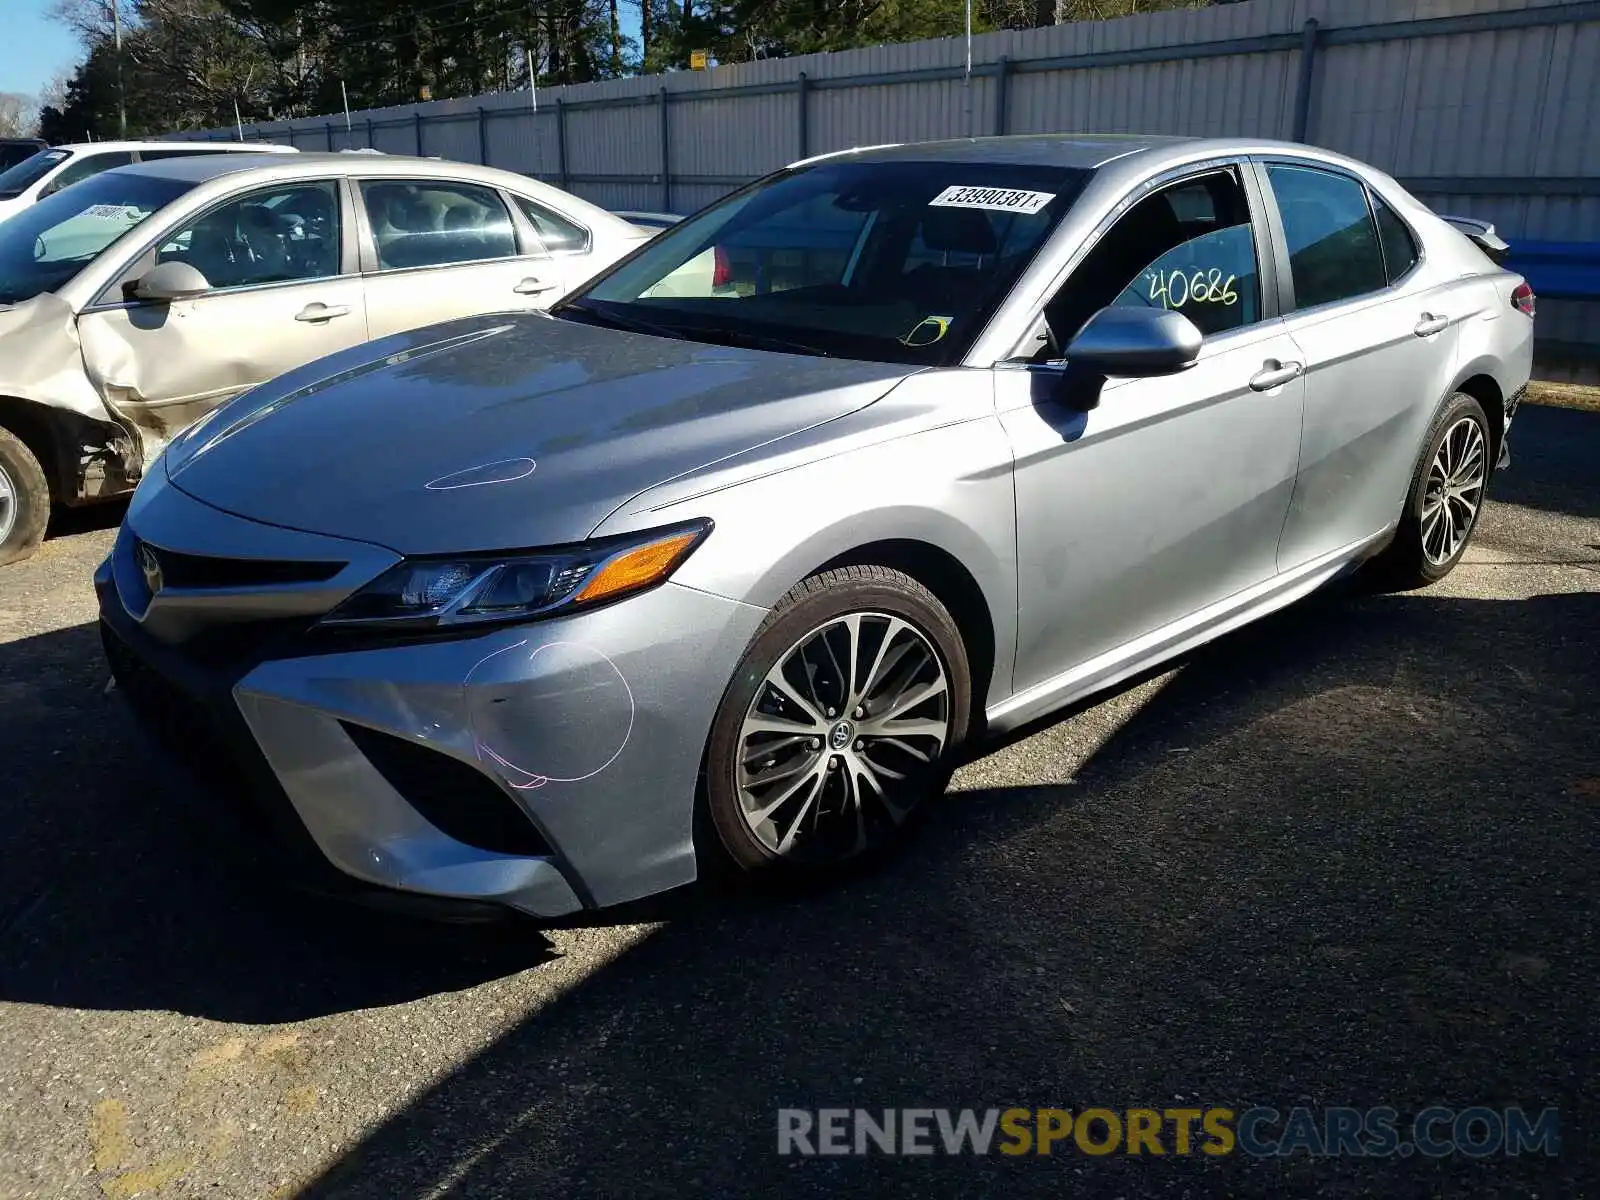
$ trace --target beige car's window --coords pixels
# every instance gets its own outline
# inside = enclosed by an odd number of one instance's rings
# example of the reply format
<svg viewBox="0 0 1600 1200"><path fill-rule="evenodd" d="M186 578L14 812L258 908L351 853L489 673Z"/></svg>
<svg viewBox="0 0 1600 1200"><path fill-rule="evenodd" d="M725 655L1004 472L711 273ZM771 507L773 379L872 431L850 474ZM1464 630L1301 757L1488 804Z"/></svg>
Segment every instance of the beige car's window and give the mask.
<svg viewBox="0 0 1600 1200"><path fill-rule="evenodd" d="M536 231L544 249L550 253L580 253L588 249L589 235L585 229L527 198L515 194L512 198Z"/></svg>
<svg viewBox="0 0 1600 1200"><path fill-rule="evenodd" d="M518 253L514 229L504 204L495 189L441 180L402 181L366 180L359 185L372 232L379 268L385 270L436 266L512 257Z"/></svg>
<svg viewBox="0 0 1600 1200"><path fill-rule="evenodd" d="M196 268L213 288L224 289L330 277L340 274L340 219L337 189L331 180L268 188L219 207L175 231L157 247L157 262L182 261Z"/></svg>

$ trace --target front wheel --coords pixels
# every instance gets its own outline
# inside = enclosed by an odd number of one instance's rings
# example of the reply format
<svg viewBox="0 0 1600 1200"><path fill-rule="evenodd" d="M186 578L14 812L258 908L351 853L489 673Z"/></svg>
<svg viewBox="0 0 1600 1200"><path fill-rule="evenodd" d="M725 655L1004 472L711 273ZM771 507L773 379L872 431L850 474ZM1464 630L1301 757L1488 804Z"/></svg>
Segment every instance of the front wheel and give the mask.
<svg viewBox="0 0 1600 1200"><path fill-rule="evenodd" d="M25 443L5 429L0 427L0 566L26 558L33 553L43 539L50 513L50 498L47 480L37 459Z"/></svg>
<svg viewBox="0 0 1600 1200"><path fill-rule="evenodd" d="M1491 465L1489 423L1480 402L1466 393L1454 393L1435 418L1416 468L1396 535L1390 546L1373 563L1373 572L1379 582L1397 590L1422 587L1442 579L1457 565L1464 553L1481 514Z"/></svg>
<svg viewBox="0 0 1600 1200"><path fill-rule="evenodd" d="M741 875L774 877L815 875L870 858L897 842L924 804L944 788L955 752L965 738L972 701L966 650L955 623L939 600L913 578L887 567L868 565L834 569L806 579L777 604L748 648L718 709L707 750L705 793L709 851Z"/></svg>

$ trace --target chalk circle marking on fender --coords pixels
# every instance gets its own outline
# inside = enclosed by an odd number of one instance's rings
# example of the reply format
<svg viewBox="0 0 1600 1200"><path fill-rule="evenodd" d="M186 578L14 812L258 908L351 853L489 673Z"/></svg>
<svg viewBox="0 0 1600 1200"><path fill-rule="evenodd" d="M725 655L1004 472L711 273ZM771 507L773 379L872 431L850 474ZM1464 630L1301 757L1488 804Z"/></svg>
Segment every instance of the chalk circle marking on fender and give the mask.
<svg viewBox="0 0 1600 1200"><path fill-rule="evenodd" d="M545 642L528 651L526 640L489 654L475 665L465 679L475 749L482 763L497 771L514 790L530 791L552 783L580 783L601 773L614 763L626 747L636 720L636 701L627 680L611 658L591 645L568 641ZM521 670L495 685L487 680L474 688L475 677L488 672L488 664L502 665L509 661L521 662ZM581 712L574 712L567 693L577 680L587 694ZM541 731L537 758L517 748L532 731Z"/></svg>

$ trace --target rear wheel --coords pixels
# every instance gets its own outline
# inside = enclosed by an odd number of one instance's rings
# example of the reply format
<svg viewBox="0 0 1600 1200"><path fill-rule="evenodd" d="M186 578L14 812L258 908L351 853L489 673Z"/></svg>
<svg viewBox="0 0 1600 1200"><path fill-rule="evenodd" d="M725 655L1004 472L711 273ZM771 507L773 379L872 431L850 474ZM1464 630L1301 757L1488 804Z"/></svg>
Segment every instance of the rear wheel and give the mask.
<svg viewBox="0 0 1600 1200"><path fill-rule="evenodd" d="M0 566L31 556L43 538L50 514L50 499L47 481L40 464L27 445L7 430L0 428Z"/></svg>
<svg viewBox="0 0 1600 1200"><path fill-rule="evenodd" d="M873 858L898 841L920 811L945 786L954 754L966 735L971 701L968 662L959 630L942 604L920 582L882 566L849 566L813 576L796 587L773 609L742 661L715 717L708 749L705 789L709 850L742 875L813 876Z"/></svg>
<svg viewBox="0 0 1600 1200"><path fill-rule="evenodd" d="M1378 582L1395 589L1422 587L1442 579L1455 567L1464 553L1482 511L1491 463L1491 440L1488 421L1480 402L1466 393L1454 393L1436 417L1418 463L1394 541L1371 565Z"/></svg>

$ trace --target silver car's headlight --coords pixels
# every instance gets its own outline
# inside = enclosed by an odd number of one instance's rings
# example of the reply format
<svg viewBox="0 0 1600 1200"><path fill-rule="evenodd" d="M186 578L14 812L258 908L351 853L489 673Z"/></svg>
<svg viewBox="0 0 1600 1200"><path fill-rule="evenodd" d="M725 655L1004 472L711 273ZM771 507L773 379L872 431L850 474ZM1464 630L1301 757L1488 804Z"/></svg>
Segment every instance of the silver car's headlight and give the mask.
<svg viewBox="0 0 1600 1200"><path fill-rule="evenodd" d="M587 543L568 549L499 555L464 555L447 558L419 558L402 561L347 598L321 621L323 626L448 627L531 619L612 602L663 583L712 530L707 520Z"/></svg>

